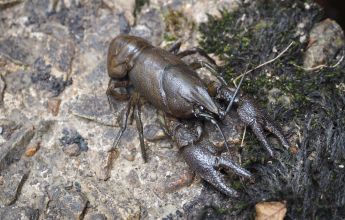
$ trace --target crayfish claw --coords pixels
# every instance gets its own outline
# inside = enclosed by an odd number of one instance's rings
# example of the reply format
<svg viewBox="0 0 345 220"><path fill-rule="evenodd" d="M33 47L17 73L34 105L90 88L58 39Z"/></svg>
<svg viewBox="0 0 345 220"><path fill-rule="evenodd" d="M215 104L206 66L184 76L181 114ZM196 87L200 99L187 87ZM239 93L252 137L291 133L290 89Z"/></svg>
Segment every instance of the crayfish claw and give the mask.
<svg viewBox="0 0 345 220"><path fill-rule="evenodd" d="M231 170L236 174L245 178L249 179L253 179L253 177L251 173L233 161L229 158L222 157L218 157L217 164L218 162L218 167L220 167Z"/></svg>
<svg viewBox="0 0 345 220"><path fill-rule="evenodd" d="M201 176L202 178L213 186L218 190L224 194L231 197L235 197L236 198L240 196L239 192L232 188L227 186L224 177L218 171L214 170L206 176Z"/></svg>
<svg viewBox="0 0 345 220"><path fill-rule="evenodd" d="M183 155L185 160L192 170L193 170L203 179L209 183L222 193L228 196L234 197L238 197L239 193L235 190L230 187L228 187L222 173L217 169L221 167L233 170L237 174L246 178L252 179L252 176L249 171L246 170L233 162L228 158L216 156L205 147L201 145L192 145L184 147L182 150Z"/></svg>
<svg viewBox="0 0 345 220"><path fill-rule="evenodd" d="M274 134L280 141L285 148L289 150L290 144L284 136L279 127L273 124L267 115L258 107L256 105L252 100L246 97L243 97L239 104L237 111L240 118L246 125L250 126L252 130L258 139L265 148L268 153L270 157L274 157L274 152L267 139L264 133L264 129L265 129Z"/></svg>
<svg viewBox="0 0 345 220"><path fill-rule="evenodd" d="M267 118L266 120L266 124L265 128L275 135L280 141L285 148L288 149L290 148L290 144L289 143L283 134L280 128L275 125L270 121Z"/></svg>
<svg viewBox="0 0 345 220"><path fill-rule="evenodd" d="M253 122L250 126L255 135L261 143L265 148L270 157L274 158L274 152L272 148L267 140L266 136L265 135L263 130L262 125L256 122Z"/></svg>

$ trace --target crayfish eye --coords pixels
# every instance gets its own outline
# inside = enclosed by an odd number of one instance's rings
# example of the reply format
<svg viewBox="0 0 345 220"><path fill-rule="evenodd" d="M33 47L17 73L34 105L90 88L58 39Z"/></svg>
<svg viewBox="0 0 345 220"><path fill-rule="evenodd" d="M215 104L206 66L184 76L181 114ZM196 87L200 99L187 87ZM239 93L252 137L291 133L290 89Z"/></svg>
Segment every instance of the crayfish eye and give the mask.
<svg viewBox="0 0 345 220"><path fill-rule="evenodd" d="M198 116L204 112L205 112L205 107L201 106L194 106L193 111L194 115L198 117Z"/></svg>

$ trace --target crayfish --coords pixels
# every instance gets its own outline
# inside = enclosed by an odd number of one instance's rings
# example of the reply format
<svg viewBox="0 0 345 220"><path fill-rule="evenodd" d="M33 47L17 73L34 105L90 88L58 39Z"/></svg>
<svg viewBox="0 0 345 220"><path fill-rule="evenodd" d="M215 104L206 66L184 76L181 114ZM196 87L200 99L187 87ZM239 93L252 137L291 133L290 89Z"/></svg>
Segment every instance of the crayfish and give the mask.
<svg viewBox="0 0 345 220"><path fill-rule="evenodd" d="M143 160L147 162L141 118L140 98L144 98L151 104L165 113L167 131L180 149L188 165L205 180L227 196L239 196L237 191L227 186L219 168L228 169L245 178L252 179L251 173L224 155L218 155L210 149L211 142L202 139L202 129L199 120L205 120L214 124L224 138L224 145L229 148L219 123L227 115L232 104L237 105L237 111L240 118L246 125L250 126L255 135L265 148L269 155L273 157L274 153L264 134L264 128L277 136L285 148L289 148L289 144L280 129L270 121L264 112L250 99L244 96L239 98L236 96L238 91L228 87L220 74L218 74L216 62L201 49L197 48L179 52L181 43L176 43L168 51L154 46L147 41L139 37L126 35L120 35L111 41L108 53L107 62L108 74L110 78L106 93L111 107L115 104L115 100L128 100L127 107L121 127L113 145L114 149L118 144L121 136L126 129L130 112L133 107ZM196 70L203 67L207 69L219 79L219 83L214 83L210 86L205 84L197 74ZM191 54L198 54L208 61L198 61L188 64L180 59ZM127 88L127 93L119 92L117 88ZM133 88L134 92L130 93L129 88Z"/></svg>

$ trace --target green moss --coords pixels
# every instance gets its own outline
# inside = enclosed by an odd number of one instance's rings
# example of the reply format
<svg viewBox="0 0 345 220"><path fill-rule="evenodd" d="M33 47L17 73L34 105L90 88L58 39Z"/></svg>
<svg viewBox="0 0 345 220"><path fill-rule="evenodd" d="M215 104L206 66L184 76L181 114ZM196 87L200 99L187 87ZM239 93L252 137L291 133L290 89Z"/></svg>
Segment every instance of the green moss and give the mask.
<svg viewBox="0 0 345 220"><path fill-rule="evenodd" d="M254 30L255 31L261 31L263 29L267 29L269 28L274 24L270 21L260 20L262 21L259 21L256 25L255 23Z"/></svg>
<svg viewBox="0 0 345 220"><path fill-rule="evenodd" d="M344 115L345 89L345 61L341 62L336 68L325 68L312 71L306 71L302 68L304 55L308 42L300 43L300 37L295 34L299 32L309 33L313 25L323 19L322 11L309 1L290 0L292 1L258 0L241 5L235 12L221 11L221 18L209 16L209 22L200 25L201 38L199 43L207 52L216 54L224 63L225 78L231 86L232 80L244 72L247 68L250 69L273 58L293 41L293 46L280 58L270 64L247 75L241 88L242 92L255 98L280 124L289 125L294 124L289 133L298 136L299 153L293 154L279 146L272 146L278 154L276 159L268 158L266 153L254 134L248 128L245 139L245 147L241 149L241 165L253 173L256 178L255 183L244 184L237 180L231 180L231 186L246 195L233 210L228 210L227 216L231 214L237 217L240 211L244 219L252 217L254 205L259 201L270 199L277 201L287 200L289 205L288 214L288 219L322 219L326 216L331 216L335 219L343 219L345 215L344 207L345 203L343 199L345 195L343 184L345 177L343 170L339 170L339 164L344 164L345 158L345 119ZM273 89L279 90L276 100L283 97L288 97L290 105L284 106L268 102L269 91ZM311 9L306 9L305 2L309 5ZM308 157L313 153L313 161ZM301 23L305 25L301 31Z"/></svg>
<svg viewBox="0 0 345 220"><path fill-rule="evenodd" d="M166 26L164 36L164 40L168 42L173 42L179 39L184 36L185 36L185 32L186 30L192 33L195 29L196 26L194 22L190 20L184 15L182 11L173 10L169 10L162 16L164 17L165 25Z"/></svg>
<svg viewBox="0 0 345 220"><path fill-rule="evenodd" d="M240 201L236 203L232 209L232 210L236 210L239 211L237 210L242 210L248 207L248 203L242 202Z"/></svg>
<svg viewBox="0 0 345 220"><path fill-rule="evenodd" d="M178 40L178 38L177 37L173 35L168 33L164 33L164 40L167 42L174 42Z"/></svg>
<svg viewBox="0 0 345 220"><path fill-rule="evenodd" d="M227 209L220 207L216 209L216 212L220 214L224 214L228 212L228 209Z"/></svg>
<svg viewBox="0 0 345 220"><path fill-rule="evenodd" d="M222 18L209 17L209 22L200 25L200 31L202 34L200 44L207 52L216 54L226 63L225 68L225 79L229 81L245 71L246 68L250 69L276 56L277 52L272 51L281 51L286 48L289 43L293 41L294 45L284 56L273 63L258 70L253 72L247 76L242 87L242 91L246 93L255 95L262 104L267 104L268 91L274 88L281 90L283 95L289 97L292 101L292 108L298 111L302 108L306 108L310 104L307 99L309 95L320 89L334 89L334 84L330 83L332 81L340 81L344 79L344 72L341 64L336 70L330 68L311 72L307 72L297 66L303 66L303 51L306 47L307 42L301 44L296 34L298 25L302 22L305 24L305 32L308 33L312 26L321 16L317 7L313 4L311 9L305 11L304 3L309 1L286 1L282 2L263 0L259 0L254 3L241 5L238 10L234 12L222 11Z"/></svg>

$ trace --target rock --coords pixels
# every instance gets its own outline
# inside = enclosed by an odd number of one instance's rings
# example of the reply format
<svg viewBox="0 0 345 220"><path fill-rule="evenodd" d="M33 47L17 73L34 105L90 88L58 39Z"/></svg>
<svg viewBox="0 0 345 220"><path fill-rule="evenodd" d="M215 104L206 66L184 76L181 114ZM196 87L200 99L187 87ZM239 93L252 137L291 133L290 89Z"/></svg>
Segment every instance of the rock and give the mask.
<svg viewBox="0 0 345 220"><path fill-rule="evenodd" d="M30 124L26 125L22 128L14 132L12 136L11 135L11 139L4 144L0 146L0 170L1 172L4 168L20 158L20 157L25 151L26 146L27 146L34 135L34 131L35 131L34 127Z"/></svg>
<svg viewBox="0 0 345 220"><path fill-rule="evenodd" d="M136 6L136 1L134 0L120 0L115 2L110 0L104 0L104 3L109 7L115 10L117 9L123 13L125 13L124 14L126 18L130 23L132 26L134 23L134 18L133 14Z"/></svg>
<svg viewBox="0 0 345 220"><path fill-rule="evenodd" d="M28 207L22 207L10 206L12 207L8 207L0 208L0 219L5 220L38 220L39 216L39 210Z"/></svg>
<svg viewBox="0 0 345 220"><path fill-rule="evenodd" d="M190 2L186 4L185 5L183 9L184 10L187 17L192 17L195 22L199 24L208 20L207 14L217 17L221 16L220 10L226 9L227 10L233 10L238 7L237 2L232 0L220 0L215 4L214 2L206 0L202 0L195 3Z"/></svg>
<svg viewBox="0 0 345 220"><path fill-rule="evenodd" d="M39 149L40 147L39 143L35 143L35 144L30 146L26 149L25 154L27 157L31 157L34 156Z"/></svg>
<svg viewBox="0 0 345 220"><path fill-rule="evenodd" d="M53 202L56 207L53 208L58 208L68 216L71 218L76 219L82 219L88 202L87 198L80 192L78 192L72 189L70 190L63 189L61 186L53 186L48 192L49 197Z"/></svg>
<svg viewBox="0 0 345 220"><path fill-rule="evenodd" d="M29 65L33 63L34 59L30 52L31 45L34 45L35 41L35 40L22 37L10 37L0 41L0 54L4 55L6 57L14 62L22 64Z"/></svg>
<svg viewBox="0 0 345 220"><path fill-rule="evenodd" d="M319 23L314 26L310 33L309 39L309 43L304 57L304 62L303 67L307 69L311 69L317 67L321 65L333 65L338 62L333 60L340 50L345 44L345 40L343 31L339 25L334 21L330 19L326 19Z"/></svg>
<svg viewBox="0 0 345 220"><path fill-rule="evenodd" d="M124 13L120 13L119 16L120 32L122 34L129 34L129 33L131 29L129 22L126 17Z"/></svg>
<svg viewBox="0 0 345 220"><path fill-rule="evenodd" d="M0 119L0 124L2 132L1 133L2 137L6 140L9 140L14 131L18 129L21 126L17 124L14 121L6 119Z"/></svg>
<svg viewBox="0 0 345 220"><path fill-rule="evenodd" d="M223 132L228 144L232 144L236 145L241 143L242 135L244 128L244 124L240 120L236 112L234 111L230 111L230 112L224 119L220 126L223 131ZM207 135L209 136L209 140L212 144L212 145L216 146L218 150L220 150L224 148L224 140L218 129L216 129L214 125L210 123L206 123L206 124L203 129L203 135ZM236 151L235 147L230 149L233 149L230 151Z"/></svg>
<svg viewBox="0 0 345 220"><path fill-rule="evenodd" d="M129 185L131 185L135 187L140 187L141 184L140 181L139 177L136 171L135 170L131 170L127 176L126 175L126 180L127 180Z"/></svg>
<svg viewBox="0 0 345 220"><path fill-rule="evenodd" d="M49 120L42 120L38 122L36 128L36 133L34 139L35 140L39 143L42 138L42 136L46 134L50 129L54 122L55 121Z"/></svg>
<svg viewBox="0 0 345 220"><path fill-rule="evenodd" d="M5 80L7 86L5 91L11 94L17 94L30 87L31 85L30 73L23 71L17 71L10 74L6 75Z"/></svg>
<svg viewBox="0 0 345 220"><path fill-rule="evenodd" d="M71 156L77 156L81 153L81 149L80 149L79 145L74 143L74 144L67 145L63 147L63 151L66 155Z"/></svg>
<svg viewBox="0 0 345 220"><path fill-rule="evenodd" d="M72 84L72 79L64 80L62 77L58 78L51 74L51 65L46 65L44 60L41 58L37 58L34 64L34 71L31 76L31 79L32 83L37 84L39 88L51 92L52 96L55 97L59 95L65 88L66 87Z"/></svg>
<svg viewBox="0 0 345 220"><path fill-rule="evenodd" d="M49 111L51 112L53 116L57 116L59 112L61 101L61 99L56 98L52 98L48 100L48 105L47 103L48 107L47 105Z"/></svg>
<svg viewBox="0 0 345 220"><path fill-rule="evenodd" d="M280 202L261 202L256 204L255 207L256 212L255 219L258 220L283 220L285 217L287 211L286 202L287 201L284 201Z"/></svg>
<svg viewBox="0 0 345 220"><path fill-rule="evenodd" d="M154 45L159 45L162 41L164 29L164 25L163 18L161 14L157 9L153 8L152 8L142 13L137 19L137 26L133 27L130 33L130 34L142 37L146 39Z"/></svg>
<svg viewBox="0 0 345 220"><path fill-rule="evenodd" d="M94 213L89 213L85 215L84 220L107 220L107 218L104 214Z"/></svg>
<svg viewBox="0 0 345 220"><path fill-rule="evenodd" d="M152 30L150 30L147 26L143 25L137 25L131 29L130 34L130 35L139 36L149 41L150 42L152 41L150 40L153 35Z"/></svg>
<svg viewBox="0 0 345 220"><path fill-rule="evenodd" d="M64 128L62 132L64 136L63 137L59 139L60 143L64 146L65 150L66 150L73 154L73 151L75 154L77 150L83 151L87 151L88 149L88 145L85 139L74 129L70 129ZM75 146L69 147L67 146L75 144L79 147L77 149Z"/></svg>
<svg viewBox="0 0 345 220"><path fill-rule="evenodd" d="M111 109L108 103L107 97L105 95L101 96L97 96L81 95L75 100L70 104L71 111L74 115L106 125L111 126L116 125L117 120L116 119L119 115L121 111L125 106L125 103L122 102L115 106L114 113Z"/></svg>
<svg viewBox="0 0 345 220"><path fill-rule="evenodd" d="M106 152L100 151L102 152L91 152L89 159L90 160L91 168L95 173L98 179L106 181L110 176L110 174L112 167L113 161L118 157L118 153L115 151Z"/></svg>
<svg viewBox="0 0 345 220"><path fill-rule="evenodd" d="M186 170L180 174L176 174L167 178L162 187L163 191L167 193L175 192L176 191L184 187L191 185L194 179L195 173L189 170Z"/></svg>
<svg viewBox="0 0 345 220"><path fill-rule="evenodd" d="M3 206L8 206L14 204L20 192L22 187L28 176L28 172L22 170L18 170L17 166L12 166L10 170L5 172L2 174L3 184L0 184L0 207Z"/></svg>
<svg viewBox="0 0 345 220"><path fill-rule="evenodd" d="M162 128L158 125L154 124L149 124L144 127L144 131L143 131L145 139L147 139L149 141L156 141L161 140L167 137L166 136L166 135Z"/></svg>

